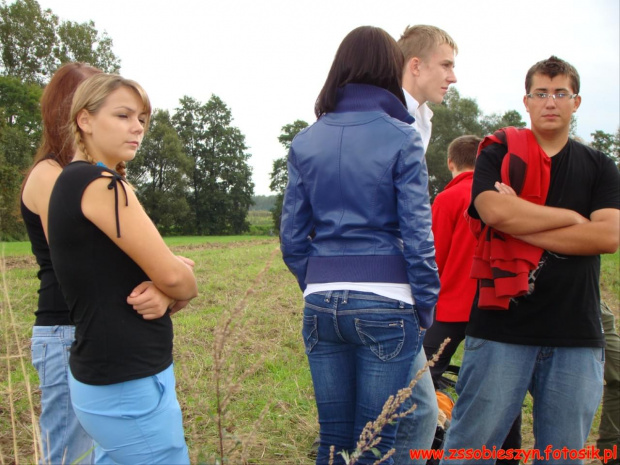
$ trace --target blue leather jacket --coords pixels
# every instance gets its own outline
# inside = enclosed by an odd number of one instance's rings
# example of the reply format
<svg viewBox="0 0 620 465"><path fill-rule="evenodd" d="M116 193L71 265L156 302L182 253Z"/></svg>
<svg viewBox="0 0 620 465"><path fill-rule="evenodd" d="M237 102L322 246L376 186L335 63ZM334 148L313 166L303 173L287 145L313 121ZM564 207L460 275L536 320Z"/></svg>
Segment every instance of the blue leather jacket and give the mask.
<svg viewBox="0 0 620 465"><path fill-rule="evenodd" d="M427 329L430 325L439 290L439 279L435 261L428 188L428 177L423 145L419 135L409 124L414 121L401 102L390 92L378 87L362 84L349 84L340 90L335 111L321 116L318 121L298 134L293 141L288 158L288 183L284 198L281 223L281 248L284 260L303 290L308 283L343 282L376 282L409 283L421 325Z"/></svg>

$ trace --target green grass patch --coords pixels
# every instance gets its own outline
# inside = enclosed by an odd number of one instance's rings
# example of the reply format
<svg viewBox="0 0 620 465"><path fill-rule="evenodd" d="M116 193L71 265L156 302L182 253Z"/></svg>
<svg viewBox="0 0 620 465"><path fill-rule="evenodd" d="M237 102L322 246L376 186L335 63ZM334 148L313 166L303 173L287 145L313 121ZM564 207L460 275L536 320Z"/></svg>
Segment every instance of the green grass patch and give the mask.
<svg viewBox="0 0 620 465"><path fill-rule="evenodd" d="M0 242L0 256L8 257L11 256L15 256L32 255L30 241L17 241L15 242Z"/></svg>
<svg viewBox="0 0 620 465"><path fill-rule="evenodd" d="M281 260L277 239L260 236L226 236L222 237L173 237L165 239L174 252L194 259L200 294L189 306L173 317L175 332L174 351L178 398L183 410L185 430L192 464L215 464L218 457L215 339L224 321L230 318L232 330L225 342L219 376L222 394L227 397L222 417L225 434L226 463L309 465L314 462L307 455L318 431L312 384L300 332L303 300L295 280ZM31 255L29 242L4 244L6 292L0 293L0 463L34 463L30 404L25 387L28 383L34 392L34 412L39 413L38 381L30 360L30 337L37 300L37 266ZM617 254L602 256L602 291L610 306L617 312L619 258ZM531 398L525 401L523 433L525 447L532 447ZM13 435L11 423L11 405L15 411L17 452L13 451ZM462 346L452 361L459 365L462 360ZM22 361L26 369L25 375L21 367Z"/></svg>
<svg viewBox="0 0 620 465"><path fill-rule="evenodd" d="M307 454L318 431L311 379L301 339L302 296L294 279L281 260L277 239L245 236L166 238L167 242L175 253L194 259L200 294L190 305L173 317L175 329L174 351L178 398L183 410L185 431L192 463L214 464L218 458L217 408L214 343L218 329L232 312L232 333L226 341L220 379L223 395L228 396L223 413L223 425L225 433L225 463L304 465L313 463ZM39 407L38 381L30 360L29 341L37 299L36 262L19 258L19 252L11 248L10 267L3 273L7 283L8 296L2 298L0 358L3 362L0 379L0 463L32 463L34 459L30 415L30 407L24 387L29 382L34 392L35 414ZM10 403L15 407L18 452L13 451ZM6 347L4 337L12 324L17 334ZM19 367L20 359L26 366L26 380ZM14 322L9 317L9 304Z"/></svg>

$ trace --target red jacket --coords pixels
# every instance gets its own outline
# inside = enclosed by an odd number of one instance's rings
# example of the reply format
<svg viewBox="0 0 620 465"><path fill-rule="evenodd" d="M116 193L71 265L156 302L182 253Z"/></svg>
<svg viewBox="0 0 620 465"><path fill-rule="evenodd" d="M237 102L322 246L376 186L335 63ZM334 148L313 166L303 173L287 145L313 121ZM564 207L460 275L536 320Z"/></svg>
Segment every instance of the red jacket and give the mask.
<svg viewBox="0 0 620 465"><path fill-rule="evenodd" d="M537 269L543 250L485 225L481 221L470 218L470 227L478 239L471 271L471 276L479 279L479 291L478 308L483 309L491 309L504 310L508 308L512 298L528 294L531 290L529 284L530 273ZM484 147L492 143L497 143L507 146L507 153L503 160L501 168L501 181L514 189L519 197L536 204L544 205L549 188L551 161L538 144L532 132L528 129L518 129L511 126L500 130L484 139L480 145L478 156Z"/></svg>
<svg viewBox="0 0 620 465"><path fill-rule="evenodd" d="M464 216L470 202L473 171L469 171L457 175L435 199L432 206L432 226L435 242L435 250L441 285L436 311L436 321L451 322L465 322L469 320L469 316L476 289L476 280L470 277L470 273L476 241Z"/></svg>

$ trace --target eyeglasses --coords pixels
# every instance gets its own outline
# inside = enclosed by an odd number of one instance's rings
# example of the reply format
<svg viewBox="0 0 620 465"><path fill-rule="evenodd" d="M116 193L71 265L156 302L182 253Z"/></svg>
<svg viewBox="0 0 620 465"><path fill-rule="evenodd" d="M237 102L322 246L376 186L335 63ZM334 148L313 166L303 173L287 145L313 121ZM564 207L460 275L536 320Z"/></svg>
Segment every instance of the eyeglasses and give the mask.
<svg viewBox="0 0 620 465"><path fill-rule="evenodd" d="M544 100L545 101L550 97L557 101L566 101L574 98L579 94L570 94L565 92L561 92L553 94L542 92L538 92L536 93L532 93L526 94L526 97L536 100L540 101Z"/></svg>

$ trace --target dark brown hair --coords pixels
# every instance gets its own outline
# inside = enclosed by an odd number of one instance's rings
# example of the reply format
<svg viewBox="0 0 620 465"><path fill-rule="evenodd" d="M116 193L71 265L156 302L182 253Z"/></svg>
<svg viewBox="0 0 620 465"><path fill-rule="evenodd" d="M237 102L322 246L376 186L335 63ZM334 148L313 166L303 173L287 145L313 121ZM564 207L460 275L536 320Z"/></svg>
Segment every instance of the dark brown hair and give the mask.
<svg viewBox="0 0 620 465"><path fill-rule="evenodd" d="M448 147L448 158L455 166L458 171L461 171L474 168L479 144L480 144L482 138L472 135L464 135L453 140Z"/></svg>
<svg viewBox="0 0 620 465"><path fill-rule="evenodd" d="M315 114L317 118L324 114L334 110L336 106L337 90L349 83L368 84L383 88L394 94L406 106L402 88L402 69L405 62L401 51L394 39L381 28L369 26L361 26L350 32L343 40L338 49L324 85L318 96L315 106Z"/></svg>
<svg viewBox="0 0 620 465"><path fill-rule="evenodd" d="M44 159L49 158L54 160L62 167L70 163L74 155L75 147L72 134L68 125L71 106L74 93L80 83L89 77L103 71L84 63L68 63L61 66L54 74L43 92L40 102L43 130L41 143L34 159L31 169Z"/></svg>
<svg viewBox="0 0 620 465"><path fill-rule="evenodd" d="M528 70L525 81L525 87L526 93L530 93L532 84L533 76L536 74L547 76L552 79L558 75L564 75L569 77L573 92L578 94L580 90L580 78L576 69L567 62L553 55L550 58L540 61L535 64Z"/></svg>

